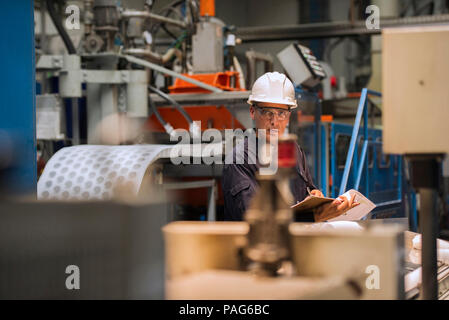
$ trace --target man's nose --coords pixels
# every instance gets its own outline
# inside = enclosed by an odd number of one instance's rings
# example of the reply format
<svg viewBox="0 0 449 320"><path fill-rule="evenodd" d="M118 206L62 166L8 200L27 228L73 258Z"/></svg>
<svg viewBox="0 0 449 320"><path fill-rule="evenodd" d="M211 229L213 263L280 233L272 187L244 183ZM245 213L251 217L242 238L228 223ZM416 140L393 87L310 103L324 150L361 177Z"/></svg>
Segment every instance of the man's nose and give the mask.
<svg viewBox="0 0 449 320"><path fill-rule="evenodd" d="M275 119L277 120L281 120L281 118L282 116L276 112L273 112L273 113L270 118L272 120L270 121L275 121Z"/></svg>

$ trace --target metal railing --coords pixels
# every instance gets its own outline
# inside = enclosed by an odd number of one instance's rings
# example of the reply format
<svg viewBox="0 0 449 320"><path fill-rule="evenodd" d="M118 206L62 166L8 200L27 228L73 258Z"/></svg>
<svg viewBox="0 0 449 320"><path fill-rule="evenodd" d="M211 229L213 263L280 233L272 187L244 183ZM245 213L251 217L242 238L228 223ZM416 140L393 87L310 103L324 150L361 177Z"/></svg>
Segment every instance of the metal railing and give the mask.
<svg viewBox="0 0 449 320"><path fill-rule="evenodd" d="M356 191L359 188L363 172L365 172L365 184L366 182L365 193L369 197L369 174L367 160L367 152L369 140L368 135L368 119L367 96L370 95L381 97L381 93L364 88L362 89L358 107L356 117L354 124L347 156L343 175L340 187L340 194L344 193L346 189L349 175L353 159L362 116L363 114L363 128L364 142L359 163L354 162L354 168L357 172L354 188Z"/></svg>

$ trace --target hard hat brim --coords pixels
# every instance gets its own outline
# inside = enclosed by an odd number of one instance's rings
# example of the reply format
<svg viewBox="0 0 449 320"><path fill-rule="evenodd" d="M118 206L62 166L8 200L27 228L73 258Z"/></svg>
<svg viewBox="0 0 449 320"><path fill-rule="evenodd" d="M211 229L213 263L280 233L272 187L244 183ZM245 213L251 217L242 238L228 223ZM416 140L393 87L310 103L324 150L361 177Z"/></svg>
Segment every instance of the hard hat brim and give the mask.
<svg viewBox="0 0 449 320"><path fill-rule="evenodd" d="M273 103L287 105L292 109L298 108L297 107L297 102L295 101L294 103L286 101L282 99L271 99L273 98L263 99L260 98L256 99L251 99L251 98L247 100L247 103L251 105L255 102L269 103Z"/></svg>

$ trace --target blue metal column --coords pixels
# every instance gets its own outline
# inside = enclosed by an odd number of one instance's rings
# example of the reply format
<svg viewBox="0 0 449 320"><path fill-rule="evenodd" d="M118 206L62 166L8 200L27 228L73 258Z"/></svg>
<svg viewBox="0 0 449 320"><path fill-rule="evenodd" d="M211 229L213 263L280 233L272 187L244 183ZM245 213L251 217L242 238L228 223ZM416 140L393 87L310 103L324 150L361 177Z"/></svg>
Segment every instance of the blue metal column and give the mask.
<svg viewBox="0 0 449 320"><path fill-rule="evenodd" d="M11 182L8 190L20 193L35 193L37 176L36 162L35 105L35 77L34 22L34 0L29 0L0 1L0 57L2 73L0 80L0 130L13 140L15 152L14 167L7 179Z"/></svg>

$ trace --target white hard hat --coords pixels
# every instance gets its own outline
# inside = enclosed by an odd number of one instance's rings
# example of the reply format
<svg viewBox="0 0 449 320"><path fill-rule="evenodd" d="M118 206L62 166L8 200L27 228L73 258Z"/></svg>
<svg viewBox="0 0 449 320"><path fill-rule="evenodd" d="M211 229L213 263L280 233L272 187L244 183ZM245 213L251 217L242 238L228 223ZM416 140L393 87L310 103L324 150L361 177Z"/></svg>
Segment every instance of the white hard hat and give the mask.
<svg viewBox="0 0 449 320"><path fill-rule="evenodd" d="M268 72L263 75L256 80L252 88L251 94L247 102L252 105L255 102L266 102L271 103L284 104L290 106L290 108L296 108L297 104L294 87L291 81L285 75L278 72Z"/></svg>

